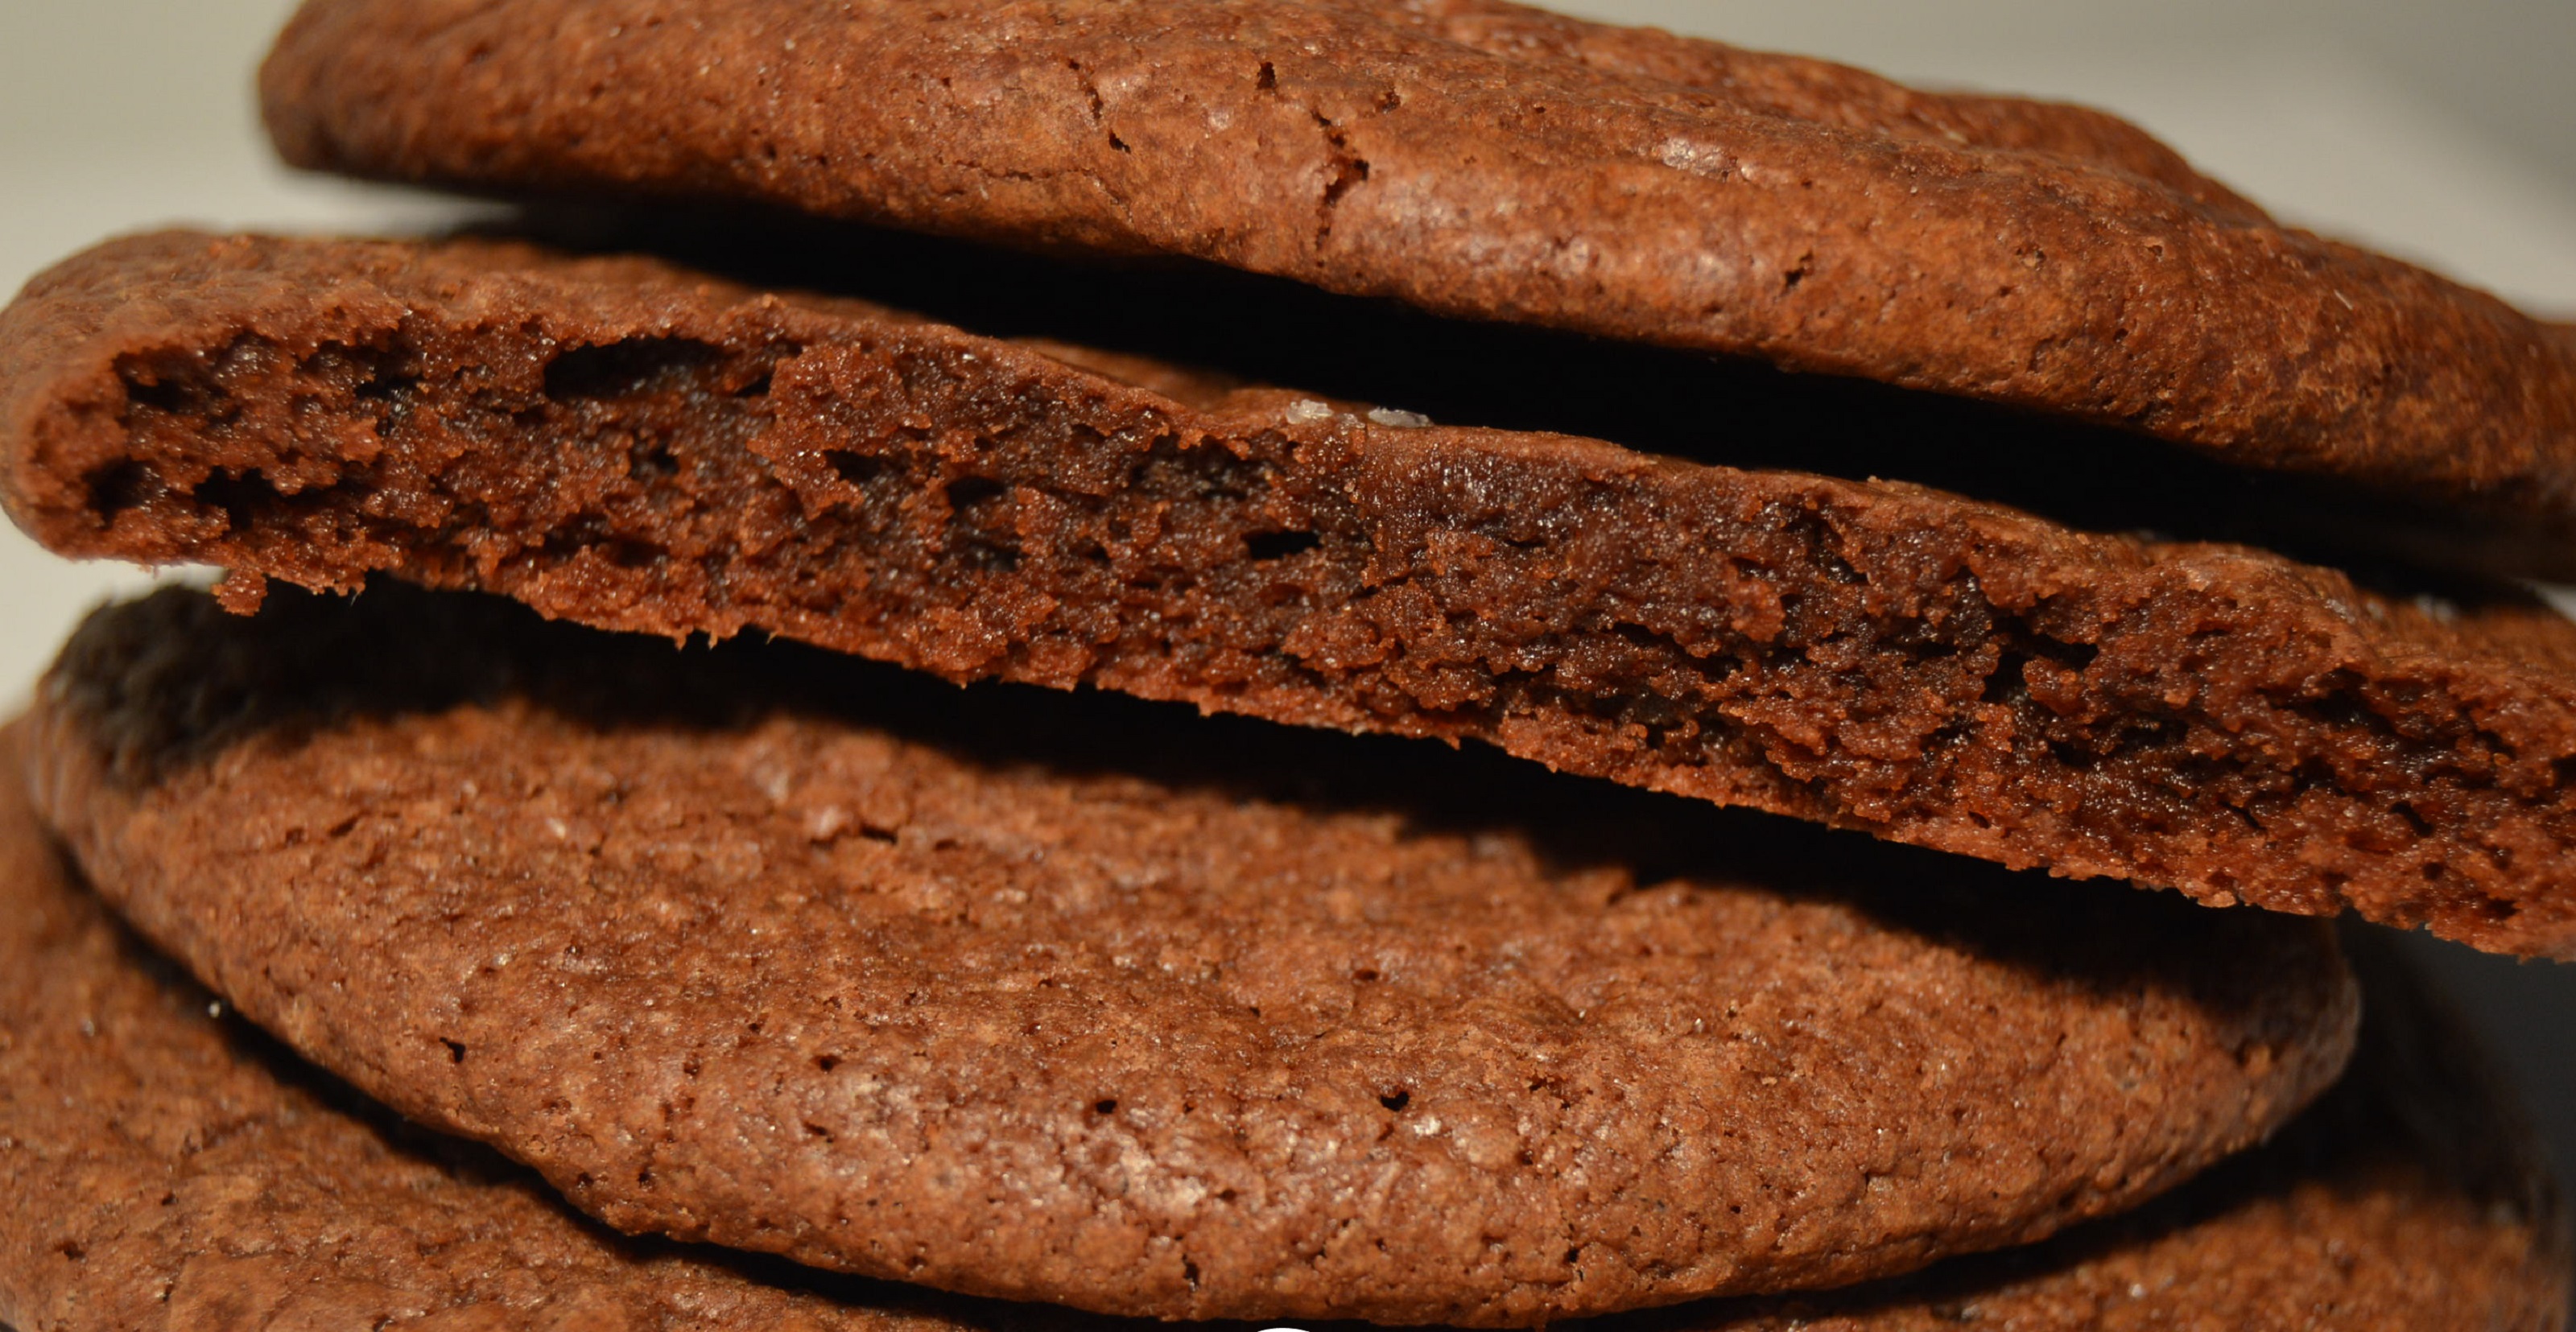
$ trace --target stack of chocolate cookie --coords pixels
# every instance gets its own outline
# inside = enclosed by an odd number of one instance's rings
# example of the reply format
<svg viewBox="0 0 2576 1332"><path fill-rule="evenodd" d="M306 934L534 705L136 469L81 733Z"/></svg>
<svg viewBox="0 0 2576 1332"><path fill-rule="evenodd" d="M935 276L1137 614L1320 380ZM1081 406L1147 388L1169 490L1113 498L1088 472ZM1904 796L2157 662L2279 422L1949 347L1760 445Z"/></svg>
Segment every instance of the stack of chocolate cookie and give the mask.
<svg viewBox="0 0 2576 1332"><path fill-rule="evenodd" d="M2570 1234L2518 1125L2458 1036L2345 911L2499 952L2576 957L2576 632L2510 581L2576 569L2576 336L2405 265L2286 229L2125 124L2076 108L1906 90L1851 70L1479 1L309 0L263 71L270 129L295 164L525 199L511 233L408 242L163 233L104 244L37 279L0 318L0 491L19 526L66 555L221 565L225 579L95 613L6 738L0 834L0 1319L36 1328L1144 1327L1146 1318L1651 1329L2565 1326Z"/></svg>

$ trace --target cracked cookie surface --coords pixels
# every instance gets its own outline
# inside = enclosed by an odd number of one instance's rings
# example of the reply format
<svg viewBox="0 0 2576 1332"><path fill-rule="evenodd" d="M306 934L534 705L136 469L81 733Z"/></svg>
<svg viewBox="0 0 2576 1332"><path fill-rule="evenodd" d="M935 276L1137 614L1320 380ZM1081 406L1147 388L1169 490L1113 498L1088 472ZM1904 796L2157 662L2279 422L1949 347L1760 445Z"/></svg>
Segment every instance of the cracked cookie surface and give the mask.
<svg viewBox="0 0 2576 1332"><path fill-rule="evenodd" d="M508 602L382 585L351 602L281 593L249 620L177 590L93 618L46 686L32 788L100 890L248 1015L406 1114L503 1148L608 1222L961 1291L1133 1314L1519 1325L1713 1295L1839 1285L2040 1236L2139 1203L2276 1129L2331 1080L2348 1052L2356 996L2321 924L2014 876L1974 863L1540 772L1498 755L1290 730L1114 698L942 683L797 647L734 645L711 653L540 621Z"/></svg>
<svg viewBox="0 0 2576 1332"><path fill-rule="evenodd" d="M14 779L21 755L15 727L0 740L0 994L0 1190L16 1204L0 1219L0 1320L30 1332L125 1332L294 1324L515 1332L777 1328L793 1332L1140 1332L1155 1326L848 1279L706 1249L621 1240L567 1210L538 1180L483 1150L412 1129L208 1006L212 997L132 937L74 878ZM2133 1213L2070 1231L2039 1247L1946 1262L1914 1276L1813 1297L1704 1302L1597 1324L1607 1332L1907 1332L1955 1327L1963 1310L2031 1332L2207 1322L2244 1332L2296 1332L2330 1309L2341 1327L2532 1332L2559 1326L2567 1283L2564 1229L2521 1142L2459 1069L2457 1041L2387 1040L2392 1005L2381 987L2352 1077L2267 1146Z"/></svg>
<svg viewBox="0 0 2576 1332"><path fill-rule="evenodd" d="M1244 4L1087 0L884 0L824 6L794 1L311 0L283 34L262 80L270 129L288 160L311 167L488 190L737 200L957 234L1129 252L1176 253L1463 316L1531 322L2032 407L2206 448L2248 465L2352 476L2390 490L2537 522L2562 551L2576 546L2576 333L2402 263L2279 225L2130 125L2080 107L1910 90L1844 67L1574 20L1489 0L1273 0Z"/></svg>

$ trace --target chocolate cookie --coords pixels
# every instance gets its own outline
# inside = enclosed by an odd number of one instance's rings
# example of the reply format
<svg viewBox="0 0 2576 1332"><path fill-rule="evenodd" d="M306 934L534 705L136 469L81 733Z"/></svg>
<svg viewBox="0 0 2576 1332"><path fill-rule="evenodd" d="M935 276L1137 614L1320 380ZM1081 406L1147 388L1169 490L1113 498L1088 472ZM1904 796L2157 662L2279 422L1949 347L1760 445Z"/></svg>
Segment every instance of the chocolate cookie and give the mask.
<svg viewBox="0 0 2576 1332"><path fill-rule="evenodd" d="M962 235L1194 257L1465 317L1525 321L2034 407L2219 451L2248 465L2347 475L2410 494L2564 520L2576 511L2576 334L2404 264L2279 225L2125 123L2076 107L1911 91L1846 68L1556 17L1491 0L1283 0L1217 5L1174 0L710 1L309 0L270 56L262 81L271 133L291 163L370 176L496 190L740 200Z"/></svg>
<svg viewBox="0 0 2576 1332"><path fill-rule="evenodd" d="M1403 413L1232 384L1127 357L983 339L850 301L760 294L644 260L569 260L513 245L280 241L171 234L111 244L41 277L0 319L0 492L23 527L59 552L244 570L229 594L254 597L260 575L352 589L372 570L510 594L553 616L679 637L760 629L949 676L1095 685L1287 722L1490 742L1556 767L2070 876L2110 875L2295 913L2360 912L2505 952L2576 955L2576 629L2532 602L2463 607L2376 597L2337 574L2241 548L2078 534L2017 512L1923 489L1686 464L1570 437L1437 427Z"/></svg>
<svg viewBox="0 0 2576 1332"><path fill-rule="evenodd" d="M806 649L738 645L711 654L539 621L523 607L386 585L354 601L284 594L248 620L177 590L93 618L44 687L35 790L102 892L254 1019L415 1119L499 1145L608 1222L955 1290L1132 1314L1516 1325L1718 1294L1839 1285L2045 1234L2137 1203L2270 1132L2331 1079L2348 1052L2354 995L2319 923L2018 879L1985 866L1546 774L1498 755L1302 732L1117 699L947 685Z"/></svg>
<svg viewBox="0 0 2576 1332"><path fill-rule="evenodd" d="M1148 1326L867 1283L697 1249L618 1239L568 1212L532 1177L476 1149L414 1130L280 1053L138 945L74 883L34 822L19 782L0 782L0 1197L0 1319L32 1332L112 1332L259 1326L522 1329L793 1329L806 1332L1143 1332ZM2075 1229L2038 1248L1950 1261L1915 1276L1815 1297L1696 1304L1597 1324L1603 1332L1909 1332L1972 1322L2042 1332L2134 1325L2301 1332L2321 1319L2364 1332L2453 1326L2503 1332L2560 1327L2567 1283L2563 1233L2531 1167L2510 1168L2509 1134L2451 1048L2387 1040L2388 994L2375 988L2356 1073L2270 1145L2130 1215ZM0 734L0 762L17 767L13 737Z"/></svg>
<svg viewBox="0 0 2576 1332"><path fill-rule="evenodd" d="M536 1329L777 1328L808 1332L945 1332L947 1320L909 1314L896 1299L871 1308L768 1284L721 1256L622 1241L572 1217L540 1182L479 1148L430 1138L301 1067L136 943L68 874L63 860L37 824L16 771L16 733L0 737L12 771L0 785L0 1199L0 1320L28 1332L124 1332L279 1327Z"/></svg>

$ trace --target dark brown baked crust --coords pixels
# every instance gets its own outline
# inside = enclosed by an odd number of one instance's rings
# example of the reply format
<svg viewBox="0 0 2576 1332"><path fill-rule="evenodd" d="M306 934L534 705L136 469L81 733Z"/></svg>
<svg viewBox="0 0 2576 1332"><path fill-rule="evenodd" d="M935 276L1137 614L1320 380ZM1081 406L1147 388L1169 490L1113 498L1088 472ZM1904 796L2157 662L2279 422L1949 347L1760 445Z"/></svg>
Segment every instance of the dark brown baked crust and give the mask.
<svg viewBox="0 0 2576 1332"><path fill-rule="evenodd" d="M309 0L272 53L262 78L271 133L292 163L474 188L736 199L956 234L1191 256L1465 316L1521 320L2036 407L2221 451L2249 465L2341 474L2420 496L2564 519L2576 508L2576 334L2401 263L2279 226L2128 125L2078 107L1913 92L1846 68L1575 21L1488 0L1285 0L1219 5L1166 0L877 0L824 6L792 0Z"/></svg>
<svg viewBox="0 0 2576 1332"><path fill-rule="evenodd" d="M2355 996L2320 923L2019 879L1990 867L1548 774L1496 754L1298 732L1116 699L945 684L804 649L733 647L713 655L541 621L517 605L384 585L353 601L282 594L251 620L179 590L93 618L45 685L34 789L100 890L251 1017L408 1115L500 1146L608 1222L956 1290L1126 1314L1498 1325L1873 1278L2131 1206L2273 1130L2334 1078L2348 1052Z"/></svg>
<svg viewBox="0 0 2576 1332"><path fill-rule="evenodd" d="M355 588L369 570L508 593L555 617L674 636L760 629L949 676L1094 685L1301 724L1486 741L1565 770L1828 822L2010 865L2178 887L2200 899L2413 924L2499 952L2576 954L2576 630L2542 607L2394 603L2336 575L2241 548L2091 536L1932 490L1692 465L1564 437L1449 428L1095 353L986 340L853 302L758 294L642 260L567 260L508 245L299 242L169 234L111 244L41 277L0 318L0 490L19 525L64 554L207 562L314 586Z"/></svg>
<svg viewBox="0 0 2576 1332"><path fill-rule="evenodd" d="M473 1149L421 1134L287 1059L233 1017L209 1017L210 996L145 951L69 878L14 780L0 781L0 1197L0 1320L28 1332L110 1332L288 1326L515 1330L783 1328L789 1332L1140 1332L1147 1326L741 1265L717 1253L621 1240L576 1219L533 1179ZM2495 1169L2505 1131L2449 1057L2390 1064L2379 1021L2390 1007L2376 990L2357 1074L2268 1147L2128 1216L2073 1230L2038 1248L1946 1262L1914 1277L1801 1300L1704 1303L1594 1324L1602 1332L1931 1332L1974 1321L2029 1332L2088 1332L2107 1326L2206 1326L2238 1332L2303 1332L2316 1328L2541 1332L2562 1327L2567 1283L2564 1230L2530 1167ZM0 766L18 767L15 737L0 735Z"/></svg>

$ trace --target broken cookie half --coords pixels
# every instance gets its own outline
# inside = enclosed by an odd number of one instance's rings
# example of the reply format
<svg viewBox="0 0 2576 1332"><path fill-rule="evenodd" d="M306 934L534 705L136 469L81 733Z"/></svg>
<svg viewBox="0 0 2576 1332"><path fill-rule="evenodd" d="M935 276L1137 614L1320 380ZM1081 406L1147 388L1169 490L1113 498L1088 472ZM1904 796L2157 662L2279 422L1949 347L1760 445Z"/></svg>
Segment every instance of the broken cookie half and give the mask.
<svg viewBox="0 0 2576 1332"><path fill-rule="evenodd" d="M517 244L302 241L173 233L108 244L42 276L0 318L0 494L21 526L60 553L232 568L229 596L254 599L262 577L353 590L372 572L514 596L551 616L681 638L756 629L947 676L1095 686L1298 724L1487 742L1562 770L1825 822L2010 865L2177 888L2204 901L2417 925L2497 952L2576 955L2576 629L2534 601L2463 606L2374 596L2340 574L2246 548L2079 533L2016 511L1918 487L1699 465L1564 436L1462 428L1059 345L1000 342L851 300L761 293L645 258L577 259Z"/></svg>

